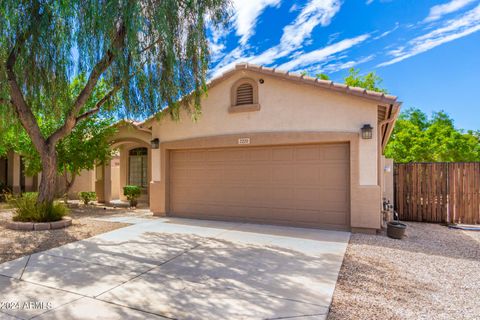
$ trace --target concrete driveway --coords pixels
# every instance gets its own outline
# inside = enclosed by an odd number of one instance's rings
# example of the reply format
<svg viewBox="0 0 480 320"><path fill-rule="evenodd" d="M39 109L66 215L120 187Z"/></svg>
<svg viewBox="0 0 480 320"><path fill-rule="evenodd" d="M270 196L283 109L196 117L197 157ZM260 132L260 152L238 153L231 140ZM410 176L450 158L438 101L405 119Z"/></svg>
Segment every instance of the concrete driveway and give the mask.
<svg viewBox="0 0 480 320"><path fill-rule="evenodd" d="M204 319L326 319L337 279L350 234L342 232L249 224L165 218L155 220L135 218L131 226L5 263L0 266L0 319Z"/></svg>

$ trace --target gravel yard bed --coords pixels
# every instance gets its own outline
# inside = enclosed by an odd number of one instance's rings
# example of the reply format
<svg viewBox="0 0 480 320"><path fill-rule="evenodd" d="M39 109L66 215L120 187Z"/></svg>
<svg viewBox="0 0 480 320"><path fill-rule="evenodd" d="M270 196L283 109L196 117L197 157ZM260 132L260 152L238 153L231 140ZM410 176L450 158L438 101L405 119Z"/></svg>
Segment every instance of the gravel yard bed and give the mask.
<svg viewBox="0 0 480 320"><path fill-rule="evenodd" d="M454 230L440 225L408 222L407 237L402 240L389 239L384 235L374 235L352 234L338 279L328 320L343 319L479 319L480 311L480 232Z"/></svg>
<svg viewBox="0 0 480 320"><path fill-rule="evenodd" d="M120 216L127 216L147 218L152 217L144 210L106 209L105 211L102 207L82 207L71 210L72 226L65 229L40 231L22 231L10 230L5 228L6 223L13 213L4 207L0 209L0 263L16 259L20 257L63 245L72 242L84 239L130 225L131 224L125 223L95 220L95 218L113 217Z"/></svg>

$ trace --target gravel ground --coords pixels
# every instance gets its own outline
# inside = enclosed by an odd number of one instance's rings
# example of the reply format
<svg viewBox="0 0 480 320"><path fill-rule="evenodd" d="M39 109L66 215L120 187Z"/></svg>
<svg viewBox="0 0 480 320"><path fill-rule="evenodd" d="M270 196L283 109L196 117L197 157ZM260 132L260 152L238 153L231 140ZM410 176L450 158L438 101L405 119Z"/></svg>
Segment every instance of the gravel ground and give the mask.
<svg viewBox="0 0 480 320"><path fill-rule="evenodd" d="M374 235L352 234L338 279L328 320L343 319L480 319L480 232L454 230L440 225L421 223L408 223L407 237L401 240L390 239L383 235Z"/></svg>
<svg viewBox="0 0 480 320"><path fill-rule="evenodd" d="M27 255L63 245L72 242L124 227L130 224L114 222L94 220L94 218L121 216L133 216L145 218L151 217L147 210L110 209L104 210L103 207L80 207L75 209L71 209L70 217L72 217L72 226L65 229L40 231L18 231L5 228L6 221L11 217L12 212L3 205L0 209L0 263L8 261Z"/></svg>

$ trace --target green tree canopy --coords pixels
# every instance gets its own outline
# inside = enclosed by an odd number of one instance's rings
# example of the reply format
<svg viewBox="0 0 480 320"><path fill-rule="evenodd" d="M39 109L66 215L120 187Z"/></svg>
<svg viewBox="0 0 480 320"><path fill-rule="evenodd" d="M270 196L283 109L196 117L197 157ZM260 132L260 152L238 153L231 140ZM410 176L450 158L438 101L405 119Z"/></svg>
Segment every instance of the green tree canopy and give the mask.
<svg viewBox="0 0 480 320"><path fill-rule="evenodd" d="M139 115L151 115L167 105L172 115L177 117L180 106L176 101L182 96L187 97L183 105L195 114L200 111L200 98L206 88L206 76L209 55L205 27L207 23L214 25L227 21L228 0L165 0L159 1L137 0L112 0L108 1L88 0L33 0L27 1L1 0L0 12L0 116L4 122L17 118L30 138L41 159L42 167L42 177L38 199L39 203L52 203L54 195L57 160L57 144L71 133L78 123L99 112L116 94L121 96L120 103L112 106L117 112ZM49 133L42 130L37 114L63 119L56 122ZM72 93L71 80L80 73L87 74L85 84L77 94ZM109 89L103 97L95 97L92 92L102 80ZM90 110L84 107L91 103Z"/></svg>
<svg viewBox="0 0 480 320"><path fill-rule="evenodd" d="M354 68L350 68L349 73L344 79L344 83L349 86L360 87L368 90L386 93L388 92L382 87L381 88L382 78L378 76L375 72L370 72L365 75L360 75L360 71Z"/></svg>
<svg viewBox="0 0 480 320"><path fill-rule="evenodd" d="M397 162L403 163L410 162L461 162L480 161L480 131L469 131L465 133L461 130L455 128L453 120L444 111L436 112L430 117L418 109L411 108L402 112L397 121L393 132L385 151L386 156L393 159Z"/></svg>
<svg viewBox="0 0 480 320"><path fill-rule="evenodd" d="M378 76L375 72L370 72L364 75L360 75L360 70L353 68L348 69L348 74L343 80L346 85L350 86L363 88L369 90L386 93L388 92L382 87L381 88L382 78ZM316 74L316 78L324 80L330 80L330 78L327 74L323 73ZM308 74L305 70L302 74Z"/></svg>
<svg viewBox="0 0 480 320"><path fill-rule="evenodd" d="M94 168L95 163L107 161L111 156L110 139L116 131L113 117L109 116L108 112L102 112L91 116L78 123L69 135L59 141L56 148L58 157L57 166L57 173L64 176L66 188L65 193L69 190L76 178L82 170ZM0 130L0 156L9 150L13 150L22 156L26 175L34 175L42 171L40 155L34 146L28 134L19 122L9 121L8 126ZM53 132L59 122L64 121L64 119L36 111L35 117L43 135L47 136ZM72 80L71 91L73 95L78 94L85 83L86 78L82 75ZM101 97L105 94L107 89L102 81L94 90L93 96ZM92 99L85 105L85 109L93 108Z"/></svg>

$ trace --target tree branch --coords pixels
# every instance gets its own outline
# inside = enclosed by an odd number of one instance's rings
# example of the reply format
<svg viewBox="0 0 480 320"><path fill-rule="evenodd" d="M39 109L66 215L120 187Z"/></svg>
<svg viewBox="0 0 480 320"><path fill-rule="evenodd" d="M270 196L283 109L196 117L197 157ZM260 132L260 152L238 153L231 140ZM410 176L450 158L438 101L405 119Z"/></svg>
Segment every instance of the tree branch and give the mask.
<svg viewBox="0 0 480 320"><path fill-rule="evenodd" d="M16 42L10 52L6 62L6 66L7 76L9 84L11 101L10 102L14 107L14 109L20 121L30 137L37 151L41 152L44 148L45 144L45 140L38 125L34 115L31 109L27 104L16 78L14 69L17 58L21 48L32 31L39 17L38 15L36 20L35 19L27 30L17 38Z"/></svg>
<svg viewBox="0 0 480 320"><path fill-rule="evenodd" d="M88 100L92 94L98 81L103 73L110 67L115 57L115 50L123 48L126 32L124 24L120 21L115 38L112 44L112 49L109 49L99 62L94 67L85 86L76 99L70 111L67 115L64 125L58 129L47 139L50 143L54 144L72 131L77 122L77 115Z"/></svg>
<svg viewBox="0 0 480 320"><path fill-rule="evenodd" d="M76 123L100 111L101 107L115 94L119 91L118 90L123 86L121 84L117 84L114 88L109 91L103 98L98 101L94 108L91 109L76 117L75 122ZM130 79L135 76L136 72L133 72L133 73L129 75L128 79ZM146 61L141 64L140 65L138 69L141 69L146 62Z"/></svg>
<svg viewBox="0 0 480 320"><path fill-rule="evenodd" d="M75 123L76 123L98 112L105 103L122 87L118 85L111 90L101 99L96 103L95 107L85 112L77 117L76 116Z"/></svg>

